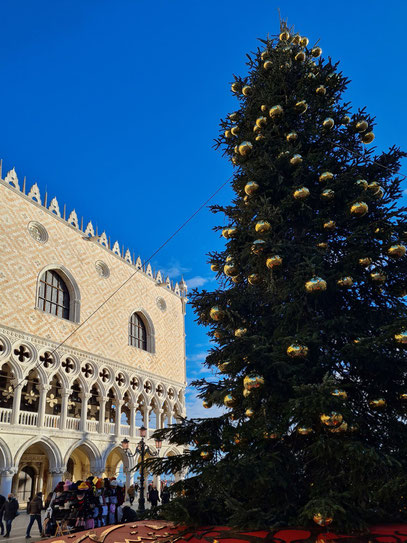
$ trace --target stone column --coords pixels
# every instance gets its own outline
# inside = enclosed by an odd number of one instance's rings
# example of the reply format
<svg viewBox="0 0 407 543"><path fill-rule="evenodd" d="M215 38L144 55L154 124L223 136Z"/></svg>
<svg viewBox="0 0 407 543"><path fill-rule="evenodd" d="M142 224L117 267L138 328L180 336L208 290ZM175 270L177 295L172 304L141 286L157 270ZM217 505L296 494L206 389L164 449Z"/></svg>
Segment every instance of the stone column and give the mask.
<svg viewBox="0 0 407 543"><path fill-rule="evenodd" d="M58 483L58 482L62 481L65 470L65 469L60 467L58 468L50 469L49 472L50 477L48 483L47 493L52 492Z"/></svg>
<svg viewBox="0 0 407 543"><path fill-rule="evenodd" d="M147 440L149 437L149 423L150 407L146 405L144 409L144 425L147 430L146 437Z"/></svg>
<svg viewBox="0 0 407 543"><path fill-rule="evenodd" d="M115 434L116 436L120 436L121 432L120 426L121 422L121 409L124 402L122 401L124 400L117 400L116 403L116 410L115 429Z"/></svg>
<svg viewBox="0 0 407 543"><path fill-rule="evenodd" d="M42 486L43 488L44 469L44 463L39 464L38 473L36 485L36 493L44 491L43 490Z"/></svg>
<svg viewBox="0 0 407 543"><path fill-rule="evenodd" d="M161 476L159 475L154 475L153 478L153 484L157 489L160 495L161 491Z"/></svg>
<svg viewBox="0 0 407 543"><path fill-rule="evenodd" d="M19 423L19 419L20 409L21 399L22 389L26 381L25 380L14 389L13 406L12 405L11 424L14 425L18 425Z"/></svg>
<svg viewBox="0 0 407 543"><path fill-rule="evenodd" d="M13 476L18 472L17 468L11 467L11 468L0 471L0 495L7 497L8 494L11 493L12 489L12 484Z"/></svg>
<svg viewBox="0 0 407 543"><path fill-rule="evenodd" d="M66 425L68 413L68 401L71 391L69 390L63 390L61 393L61 407L60 422L60 426L59 426L61 430L65 430L66 429Z"/></svg>
<svg viewBox="0 0 407 543"><path fill-rule="evenodd" d="M105 420L105 410L106 404L108 400L108 397L104 396L102 396L98 398L100 407L99 412L99 426L98 424L100 434L104 434L105 432L104 426Z"/></svg>
<svg viewBox="0 0 407 543"><path fill-rule="evenodd" d="M130 409L130 437L133 438L136 436L136 427L135 423L136 419L136 412L138 405L136 401L136 403L132 402L131 401L129 405Z"/></svg>
<svg viewBox="0 0 407 543"><path fill-rule="evenodd" d="M88 400L90 399L91 395L90 393L81 393L81 401L82 399L81 408L80 431L85 432L87 431L86 423L87 421L87 408Z"/></svg>
<svg viewBox="0 0 407 543"><path fill-rule="evenodd" d="M51 387L51 385L45 384L41 385L40 386L40 394L39 405L38 414L37 425L40 429L44 426L44 422L46 403L47 394Z"/></svg>

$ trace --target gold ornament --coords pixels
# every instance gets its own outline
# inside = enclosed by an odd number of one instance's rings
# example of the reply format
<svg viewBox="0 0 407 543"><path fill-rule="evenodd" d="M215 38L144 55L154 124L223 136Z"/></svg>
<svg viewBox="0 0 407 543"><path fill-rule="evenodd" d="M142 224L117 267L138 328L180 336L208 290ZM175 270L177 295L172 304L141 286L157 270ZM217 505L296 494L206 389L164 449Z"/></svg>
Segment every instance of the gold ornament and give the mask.
<svg viewBox="0 0 407 543"><path fill-rule="evenodd" d="M291 344L287 349L286 353L289 357L294 358L305 358L308 354L309 350L307 346L299 344Z"/></svg>
<svg viewBox="0 0 407 543"><path fill-rule="evenodd" d="M253 145L252 143L248 141L243 141L239 146L239 151L240 155L244 156L248 155L251 151L253 147Z"/></svg>
<svg viewBox="0 0 407 543"><path fill-rule="evenodd" d="M334 198L335 194L335 192L334 191L330 189L325 189L321 194L321 198L325 199L326 200L330 200Z"/></svg>
<svg viewBox="0 0 407 543"><path fill-rule="evenodd" d="M276 255L269 257L266 261L266 266L270 269L276 268L282 265L282 259L280 256Z"/></svg>
<svg viewBox="0 0 407 543"><path fill-rule="evenodd" d="M227 373L228 365L229 367L230 362L223 362L225 363L220 363L217 365L218 369L221 373Z"/></svg>
<svg viewBox="0 0 407 543"><path fill-rule="evenodd" d="M327 172L323 172L319 177L319 181L321 182L324 182L332 180L334 178L334 174L332 172L326 171Z"/></svg>
<svg viewBox="0 0 407 543"><path fill-rule="evenodd" d="M367 144L368 144L372 143L375 138L375 136L373 132L367 132L369 133L365 133L361 138L362 143Z"/></svg>
<svg viewBox="0 0 407 543"><path fill-rule="evenodd" d="M347 399L347 395L346 391L345 391L341 389L335 389L331 394L332 396L337 397L341 399L345 400Z"/></svg>
<svg viewBox="0 0 407 543"><path fill-rule="evenodd" d="M236 284L242 282L242 277L239 275L235 275L237 276L232 276L231 278L232 282Z"/></svg>
<svg viewBox="0 0 407 543"><path fill-rule="evenodd" d="M361 179L356 181L356 185L357 185L363 189L364 190L366 190L368 187L368 182L365 180Z"/></svg>
<svg viewBox="0 0 407 543"><path fill-rule="evenodd" d="M318 243L317 246L318 247L322 249L327 249L328 247L328 243L324 242L320 242L322 243Z"/></svg>
<svg viewBox="0 0 407 543"><path fill-rule="evenodd" d="M239 131L240 130L238 126L233 126L230 131L232 135L237 136L237 135Z"/></svg>
<svg viewBox="0 0 407 543"><path fill-rule="evenodd" d="M301 42L301 36L299 34L295 34L297 35L292 36L291 43L296 44L294 45L299 45Z"/></svg>
<svg viewBox="0 0 407 543"><path fill-rule="evenodd" d="M239 116L237 112L234 112L229 115L229 119L233 121L237 120Z"/></svg>
<svg viewBox="0 0 407 543"><path fill-rule="evenodd" d="M260 129L256 124L253 128L253 132L255 132L255 133L259 131Z"/></svg>
<svg viewBox="0 0 407 543"><path fill-rule="evenodd" d="M236 403L236 398L234 398L231 394L227 394L224 398L223 402L226 407L234 407Z"/></svg>
<svg viewBox="0 0 407 543"><path fill-rule="evenodd" d="M229 234L229 228L226 228L222 230L222 236L227 239L229 239L230 235Z"/></svg>
<svg viewBox="0 0 407 543"><path fill-rule="evenodd" d="M309 197L310 193L309 189L306 187L302 187L294 191L293 196L295 199L299 200L303 200Z"/></svg>
<svg viewBox="0 0 407 543"><path fill-rule="evenodd" d="M223 336L223 331L219 330L215 330L213 334L216 339L221 339Z"/></svg>
<svg viewBox="0 0 407 543"><path fill-rule="evenodd" d="M259 185L254 181L250 181L245 185L244 190L247 195L251 195L255 193L259 188Z"/></svg>
<svg viewBox="0 0 407 543"><path fill-rule="evenodd" d="M303 101L300 101L295 104L295 108L302 114L306 112L308 108L308 105L305 100L301 100Z"/></svg>
<svg viewBox="0 0 407 543"><path fill-rule="evenodd" d="M243 385L245 390L252 390L257 389L264 385L264 378L261 376L253 374L252 374L245 376L243 380Z"/></svg>
<svg viewBox="0 0 407 543"><path fill-rule="evenodd" d="M290 160L290 163L293 165L298 165L302 163L303 159L301 155L299 154L294 154Z"/></svg>
<svg viewBox="0 0 407 543"><path fill-rule="evenodd" d="M312 279L306 282L305 287L306 291L310 293L325 291L327 289L327 285L326 281L319 277L315 276Z"/></svg>
<svg viewBox="0 0 407 543"><path fill-rule="evenodd" d="M368 127L368 124L366 120L362 120L358 122L357 122L356 126L356 130L361 133L366 131Z"/></svg>
<svg viewBox="0 0 407 543"><path fill-rule="evenodd" d="M262 116L256 119L256 125L259 129L260 128L266 125L267 121L267 117L263 116Z"/></svg>
<svg viewBox="0 0 407 543"><path fill-rule="evenodd" d="M244 204L247 205L251 204L250 203L250 198L247 194L245 197L244 195L243 201L244 199Z"/></svg>
<svg viewBox="0 0 407 543"><path fill-rule="evenodd" d="M255 140L258 141L264 140L265 138L265 136L263 135L260 135L256 136Z"/></svg>
<svg viewBox="0 0 407 543"><path fill-rule="evenodd" d="M378 271L370 273L370 276L373 281L380 284L385 282L387 278L386 275L382 272Z"/></svg>
<svg viewBox="0 0 407 543"><path fill-rule="evenodd" d="M252 93L252 87L251 87L247 85L245 86L244 86L242 90L242 94L247 97L248 95L249 97Z"/></svg>
<svg viewBox="0 0 407 543"><path fill-rule="evenodd" d="M212 457L212 452L208 451L202 451L201 450L200 455L203 460L210 460Z"/></svg>
<svg viewBox="0 0 407 543"><path fill-rule="evenodd" d="M251 393L251 391L246 389L243 390L243 395L245 398L249 396Z"/></svg>
<svg viewBox="0 0 407 543"><path fill-rule="evenodd" d="M407 399L407 393L401 393L399 397L401 399L399 400L406 401Z"/></svg>
<svg viewBox="0 0 407 543"><path fill-rule="evenodd" d="M242 337L247 333L247 329L245 328L237 328L234 333L235 337L241 338Z"/></svg>
<svg viewBox="0 0 407 543"><path fill-rule="evenodd" d="M348 116L344 116L342 120L342 124L346 126L347 125L350 123L350 117Z"/></svg>
<svg viewBox="0 0 407 543"><path fill-rule="evenodd" d="M269 115L271 118L275 118L283 114L283 109L281 105L274 105L276 106L271 107L269 111Z"/></svg>
<svg viewBox="0 0 407 543"><path fill-rule="evenodd" d="M325 129L329 129L333 128L335 124L334 119L328 117L328 118L325 119L322 124Z"/></svg>
<svg viewBox="0 0 407 543"><path fill-rule="evenodd" d="M337 427L335 428L331 428L328 430L332 433L339 433L346 432L348 429L348 425L345 421Z"/></svg>
<svg viewBox="0 0 407 543"><path fill-rule="evenodd" d="M318 87L317 87L315 92L320 96L322 96L326 95L326 90L325 86L321 85Z"/></svg>
<svg viewBox="0 0 407 543"><path fill-rule="evenodd" d="M305 52L301 51L297 53L294 58L295 58L296 61L300 62L304 62L306 58Z"/></svg>
<svg viewBox="0 0 407 543"><path fill-rule="evenodd" d="M306 37L301 37L300 43L302 47L307 47L309 43L309 39Z"/></svg>
<svg viewBox="0 0 407 543"><path fill-rule="evenodd" d="M237 232L237 228L236 227L232 227L228 229L228 233L229 237L230 238L235 236Z"/></svg>
<svg viewBox="0 0 407 543"><path fill-rule="evenodd" d="M327 526L331 524L333 522L333 518L328 516L325 516L319 513L316 513L313 518L314 522L320 526Z"/></svg>
<svg viewBox="0 0 407 543"><path fill-rule="evenodd" d="M260 275L256 274L251 274L248 276L248 280L249 284L254 285L258 284L261 282L261 278Z"/></svg>
<svg viewBox="0 0 407 543"><path fill-rule="evenodd" d="M359 264L363 267L367 267L371 265L372 263L372 259L368 257L364 257L359 259Z"/></svg>
<svg viewBox="0 0 407 543"><path fill-rule="evenodd" d="M260 56L261 60L263 60L263 61L267 59L268 57L269 59L270 54L268 50L267 49L263 51Z"/></svg>
<svg viewBox="0 0 407 543"><path fill-rule="evenodd" d="M205 409L208 409L212 407L212 402L208 401L204 400L206 401L203 401L203 404L202 404Z"/></svg>
<svg viewBox="0 0 407 543"><path fill-rule="evenodd" d="M398 244L396 245L392 245L388 250L388 255L392 257L393 258L401 258L405 256L406 252L406 247L403 245Z"/></svg>
<svg viewBox="0 0 407 543"><path fill-rule="evenodd" d="M211 267L210 265L212 271L216 272L220 270L220 268L219 264L215 263L213 263L212 265L211 263Z"/></svg>
<svg viewBox="0 0 407 543"><path fill-rule="evenodd" d="M280 41L288 41L290 39L290 35L288 31L284 31L280 33L279 38Z"/></svg>
<svg viewBox="0 0 407 543"><path fill-rule="evenodd" d="M235 82L233 84L232 82L231 89L233 93L235 93L239 92L240 88L241 88L239 83Z"/></svg>
<svg viewBox="0 0 407 543"><path fill-rule="evenodd" d="M321 422L325 425L330 427L334 427L339 426L342 422L344 417L340 414L335 412L330 413L332 414L322 414L320 417Z"/></svg>
<svg viewBox="0 0 407 543"><path fill-rule="evenodd" d="M407 331L403 331L398 334L397 333L394 337L397 343L401 344L402 345L407 345Z"/></svg>
<svg viewBox="0 0 407 543"><path fill-rule="evenodd" d="M297 427L297 432L301 435L305 436L311 434L313 431L313 429L308 427Z"/></svg>
<svg viewBox="0 0 407 543"><path fill-rule="evenodd" d="M264 69L268 70L272 69L273 64L271 60L266 60L263 65Z"/></svg>
<svg viewBox="0 0 407 543"><path fill-rule="evenodd" d="M270 222L262 220L256 223L255 228L256 232L260 233L264 233L268 232L271 228Z"/></svg>
<svg viewBox="0 0 407 543"><path fill-rule="evenodd" d="M213 306L210 311L210 315L211 319L215 321L219 321L223 319L224 315L224 312L217 306Z"/></svg>
<svg viewBox="0 0 407 543"><path fill-rule="evenodd" d="M330 220L325 223L324 222L323 228L327 230L334 230L336 228L336 224L335 221Z"/></svg>
<svg viewBox="0 0 407 543"><path fill-rule="evenodd" d="M315 47L311 49L311 54L314 58L318 58L322 53L322 49L319 47Z"/></svg>
<svg viewBox="0 0 407 543"><path fill-rule="evenodd" d="M259 239L254 241L251 247L251 251L255 254L261 254L263 251L266 245L266 242L263 240Z"/></svg>
<svg viewBox="0 0 407 543"><path fill-rule="evenodd" d="M267 112L269 108L268 107L268 106L264 104L262 105L261 106L261 111L263 112Z"/></svg>
<svg viewBox="0 0 407 543"><path fill-rule="evenodd" d="M225 130L224 134L226 138L227 138L231 137L231 133L230 130Z"/></svg>
<svg viewBox="0 0 407 543"><path fill-rule="evenodd" d="M355 338L353 341L354 344L359 344L360 343L360 339L359 338Z"/></svg>
<svg viewBox="0 0 407 543"><path fill-rule="evenodd" d="M254 414L255 414L253 409L249 408L247 410L246 408L245 415L250 418L254 416Z"/></svg>
<svg viewBox="0 0 407 543"><path fill-rule="evenodd" d="M230 264L225 264L223 270L225 274L226 275L230 277L232 276L236 276L238 272L238 270L234 264L232 263L228 263Z"/></svg>
<svg viewBox="0 0 407 543"><path fill-rule="evenodd" d="M297 140L298 136L296 132L289 132L291 133L287 134L286 139L288 142L293 142Z"/></svg>
<svg viewBox="0 0 407 543"><path fill-rule="evenodd" d="M345 288L348 288L353 286L353 278L349 276L341 278L337 282L338 286Z"/></svg>
<svg viewBox="0 0 407 543"><path fill-rule="evenodd" d="M378 399L370 400L369 403L370 407L376 409L374 408L379 408L386 407L387 403L385 399L384 398L380 398Z"/></svg>

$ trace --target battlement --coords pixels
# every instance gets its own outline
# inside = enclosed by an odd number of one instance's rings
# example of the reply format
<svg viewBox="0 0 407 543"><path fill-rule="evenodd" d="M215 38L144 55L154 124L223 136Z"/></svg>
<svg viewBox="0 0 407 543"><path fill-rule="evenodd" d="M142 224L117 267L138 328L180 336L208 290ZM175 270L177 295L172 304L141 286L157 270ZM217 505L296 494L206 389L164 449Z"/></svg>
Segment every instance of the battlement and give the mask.
<svg viewBox="0 0 407 543"><path fill-rule="evenodd" d="M57 198L53 197L48 204L48 196L46 192L42 201L39 186L35 182L27 192L25 176L21 187L15 168L8 171L4 179L2 176L2 161L0 161L0 183L17 192L27 200L40 207L50 214L62 221L68 226L78 231L81 236L98 243L100 246L125 262L130 266L151 279L176 295L181 297L185 297L187 293L187 286L183 279L183 277L179 283L171 281L169 277L164 277L161 271L154 271L150 263L144 263L139 256L135 257L135 252L131 253L128 248L120 247L118 241L112 243L104 230L100 235L97 228L95 229L90 220L84 228L83 217L79 220L75 210L72 210L68 215L64 204L62 213Z"/></svg>

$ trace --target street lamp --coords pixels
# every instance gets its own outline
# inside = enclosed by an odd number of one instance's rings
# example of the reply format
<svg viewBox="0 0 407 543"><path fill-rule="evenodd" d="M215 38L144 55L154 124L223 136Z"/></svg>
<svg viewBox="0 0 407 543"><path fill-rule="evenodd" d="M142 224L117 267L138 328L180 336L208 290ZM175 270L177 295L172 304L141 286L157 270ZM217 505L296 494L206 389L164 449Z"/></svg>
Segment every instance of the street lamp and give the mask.
<svg viewBox="0 0 407 543"><path fill-rule="evenodd" d="M139 506L138 510L142 513L145 509L144 486L144 459L146 452L151 456L158 456L162 445L162 440L156 439L155 444L157 452L153 452L145 442L144 439L147 434L147 430L144 426L140 426L140 435L141 439L137 446L135 452L131 453L129 446L129 441L125 438L121 443L122 448L127 456L127 457L131 458L140 453L141 459L139 464L141 469L140 476L140 494L138 502ZM134 466L130 471L133 471L138 466Z"/></svg>

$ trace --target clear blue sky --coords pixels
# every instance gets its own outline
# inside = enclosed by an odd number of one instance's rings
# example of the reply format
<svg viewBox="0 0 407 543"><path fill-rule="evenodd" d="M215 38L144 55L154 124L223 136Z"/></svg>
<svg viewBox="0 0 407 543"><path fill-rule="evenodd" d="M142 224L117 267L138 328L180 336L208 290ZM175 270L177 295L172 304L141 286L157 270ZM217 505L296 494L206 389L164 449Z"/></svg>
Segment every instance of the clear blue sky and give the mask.
<svg viewBox="0 0 407 543"><path fill-rule="evenodd" d="M15 166L20 178L26 175L29 183L37 181L41 189L82 215L145 259L231 174L231 166L211 147L217 134L219 118L234 109L235 101L229 90L232 73L245 73L245 53L258 47L255 39L278 33L278 7L300 34L309 36L311 43L319 39L325 55L341 61L341 68L352 81L346 97L357 107L366 105L370 113L377 115L376 142L380 149L396 143L406 149L406 55L405 32L407 4L399 0L343 0L336 2L316 0L312 2L261 0L252 1L122 0L2 0L1 5L1 156L3 160L3 171ZM173 279L179 279L182 272L191 285L215 286L204 254L222 244L211 230L215 220L206 209L155 259L154 265L170 273ZM205 332L194 324L194 318L190 310L187 319L188 374L191 379L197 375L208 344ZM202 409L189 393L190 414L198 414ZM217 198L217 202L227 201L231 194L227 187Z"/></svg>

